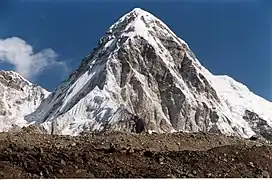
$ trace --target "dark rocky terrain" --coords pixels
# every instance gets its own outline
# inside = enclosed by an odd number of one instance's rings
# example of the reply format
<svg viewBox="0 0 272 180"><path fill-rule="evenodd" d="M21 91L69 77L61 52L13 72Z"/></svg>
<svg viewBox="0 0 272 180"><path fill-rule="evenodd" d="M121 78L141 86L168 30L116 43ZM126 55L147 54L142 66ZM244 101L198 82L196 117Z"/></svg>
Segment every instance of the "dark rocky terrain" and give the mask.
<svg viewBox="0 0 272 180"><path fill-rule="evenodd" d="M0 178L158 178L169 177L167 178L216 177L272 177L272 147L268 144L259 141L245 140L235 137L226 137L213 134L193 133L188 134L184 133L162 134L111 134L80 136L76 137L66 136L57 136L37 134L25 131L18 133L0 133Z"/></svg>

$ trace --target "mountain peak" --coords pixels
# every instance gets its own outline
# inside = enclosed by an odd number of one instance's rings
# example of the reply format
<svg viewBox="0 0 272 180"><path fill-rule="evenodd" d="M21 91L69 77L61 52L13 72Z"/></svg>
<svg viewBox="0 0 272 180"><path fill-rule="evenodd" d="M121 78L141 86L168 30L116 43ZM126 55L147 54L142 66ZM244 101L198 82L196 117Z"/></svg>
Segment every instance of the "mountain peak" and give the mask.
<svg viewBox="0 0 272 180"><path fill-rule="evenodd" d="M141 17L141 16L150 18L157 19L156 17L147 11L140 8L135 8L133 9L129 12L122 16L120 19L122 19L126 17Z"/></svg>
<svg viewBox="0 0 272 180"><path fill-rule="evenodd" d="M0 68L0 74L4 74L16 77L21 78L27 81L25 78L24 78L18 73L14 71L10 70L1 70Z"/></svg>
<svg viewBox="0 0 272 180"><path fill-rule="evenodd" d="M217 132L229 135L236 135L247 137L258 133L263 137L271 137L272 131L272 105L252 94L238 83L234 83L225 78L215 76L203 67L194 55L186 43L178 37L161 21L151 14L139 8L135 8L121 18L111 26L92 53L85 57L78 69L65 81L31 114L24 118L29 122L33 122L43 127L47 133L77 135L83 133L96 131L151 132L159 132L190 131ZM265 111L260 107L267 107ZM255 118L254 123L250 121Z"/></svg>
<svg viewBox="0 0 272 180"><path fill-rule="evenodd" d="M146 11L139 8L134 8L133 10L127 13L123 16L115 23L109 28L109 31L122 30L127 31L125 32L137 31L141 32L142 31L145 29L150 27L149 24L157 22L156 23L160 22L160 20L150 13Z"/></svg>
<svg viewBox="0 0 272 180"><path fill-rule="evenodd" d="M154 38L159 36L162 37L166 37L166 38L170 37L172 38L179 43L184 44L182 45L188 49L189 49L188 45L181 39L163 22L161 20L150 13L142 9L138 8L134 8L133 10L127 13L111 26L110 27L105 36L101 38L102 42L110 41L114 39L129 39L126 37L134 37L139 36L149 41L153 41L153 44L156 44L158 42L154 42Z"/></svg>
<svg viewBox="0 0 272 180"><path fill-rule="evenodd" d="M10 71L0 70L0 126L0 131L5 131L9 130L12 126L14 124L21 126L26 125L28 123L24 120L24 116L32 112L36 109L43 99L49 95L49 92L39 86L31 83L20 75L18 72Z"/></svg>
<svg viewBox="0 0 272 180"><path fill-rule="evenodd" d="M10 70L8 71L4 70L0 70L0 77L1 81L5 81L9 82L14 81L12 82L23 83L21 82L28 84L28 85L32 85L32 83L30 82L18 73L14 71L10 71Z"/></svg>
<svg viewBox="0 0 272 180"><path fill-rule="evenodd" d="M135 8L129 13L134 13L138 15L152 15L150 13L140 8Z"/></svg>

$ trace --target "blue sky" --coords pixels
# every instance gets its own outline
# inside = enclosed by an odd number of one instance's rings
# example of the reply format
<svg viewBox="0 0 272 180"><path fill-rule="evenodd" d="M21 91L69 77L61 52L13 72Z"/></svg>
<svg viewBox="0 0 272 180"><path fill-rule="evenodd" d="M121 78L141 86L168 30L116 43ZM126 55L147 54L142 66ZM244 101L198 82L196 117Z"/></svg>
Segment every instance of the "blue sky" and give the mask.
<svg viewBox="0 0 272 180"><path fill-rule="evenodd" d="M255 93L272 101L271 46L272 38L271 34L272 28L272 4L270 0L181 0L173 0L125 1L110 0L106 1L84 0L16 0L0 0L0 46L16 44L12 57L16 55L18 59L11 62L2 60L7 57L3 55L0 64L0 69L15 69L23 73L34 82L52 91L66 77L77 68L82 58L92 51L99 39L109 27L124 14L136 7L147 10L165 22L176 34L187 42L202 64L214 74L226 74L245 84ZM22 53L24 57L24 63L19 58ZM25 61L29 63L26 67ZM20 54L16 51L20 49Z"/></svg>

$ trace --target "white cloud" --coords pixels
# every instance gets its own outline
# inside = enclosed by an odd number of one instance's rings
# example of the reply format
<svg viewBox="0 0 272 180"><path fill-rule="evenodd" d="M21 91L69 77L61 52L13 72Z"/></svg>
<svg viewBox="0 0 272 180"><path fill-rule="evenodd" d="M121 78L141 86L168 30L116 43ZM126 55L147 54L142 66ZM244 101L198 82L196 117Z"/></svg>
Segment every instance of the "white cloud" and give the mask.
<svg viewBox="0 0 272 180"><path fill-rule="evenodd" d="M0 62L5 62L10 64L14 66L16 71L26 78L31 79L33 79L48 67L56 66L60 67L61 66L63 70L67 71L67 67L65 62L61 61L57 61L58 56L56 52L49 48L35 53L31 45L27 44L27 42L20 38L16 37L10 37L12 38L0 39Z"/></svg>

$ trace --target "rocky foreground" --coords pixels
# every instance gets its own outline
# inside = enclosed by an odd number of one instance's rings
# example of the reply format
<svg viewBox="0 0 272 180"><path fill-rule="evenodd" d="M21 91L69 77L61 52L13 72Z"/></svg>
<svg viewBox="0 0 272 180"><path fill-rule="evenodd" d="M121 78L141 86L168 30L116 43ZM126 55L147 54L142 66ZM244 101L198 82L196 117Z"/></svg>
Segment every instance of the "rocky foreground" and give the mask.
<svg viewBox="0 0 272 180"><path fill-rule="evenodd" d="M272 177L272 148L269 144L257 141L245 140L235 137L227 137L210 134L187 134L183 133L165 134L111 134L80 136L76 137L66 136L54 136L22 132L20 133L0 133L0 178L161 178L166 177L170 178L215 177Z"/></svg>

